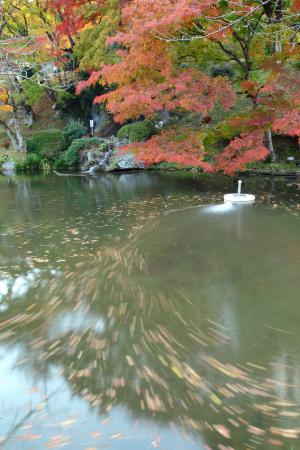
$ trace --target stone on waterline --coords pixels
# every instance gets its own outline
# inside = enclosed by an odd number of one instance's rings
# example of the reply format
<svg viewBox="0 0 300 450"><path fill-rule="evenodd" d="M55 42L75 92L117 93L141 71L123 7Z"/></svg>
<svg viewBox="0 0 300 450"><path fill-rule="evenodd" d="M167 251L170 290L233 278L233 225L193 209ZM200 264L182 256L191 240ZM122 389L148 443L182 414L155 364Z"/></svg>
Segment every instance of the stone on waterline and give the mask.
<svg viewBox="0 0 300 450"><path fill-rule="evenodd" d="M16 163L12 161L8 161L4 162L1 166L1 170L6 171L14 171L16 167Z"/></svg>
<svg viewBox="0 0 300 450"><path fill-rule="evenodd" d="M144 163L141 161L136 160L135 156L131 153L121 154L115 155L114 154L110 160L108 170L135 170L144 169L145 167Z"/></svg>

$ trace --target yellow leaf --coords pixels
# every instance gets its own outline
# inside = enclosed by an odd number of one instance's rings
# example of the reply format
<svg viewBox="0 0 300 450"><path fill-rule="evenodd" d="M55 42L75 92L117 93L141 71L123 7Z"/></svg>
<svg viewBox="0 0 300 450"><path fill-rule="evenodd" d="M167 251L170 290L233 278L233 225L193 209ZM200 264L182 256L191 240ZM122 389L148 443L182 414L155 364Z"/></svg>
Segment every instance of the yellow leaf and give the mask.
<svg viewBox="0 0 300 450"><path fill-rule="evenodd" d="M219 406L220 406L224 403L222 401L216 394L212 393L210 395L210 399L211 399L213 403Z"/></svg>
<svg viewBox="0 0 300 450"><path fill-rule="evenodd" d="M184 373L179 367L173 366L171 368L173 372L174 372L177 377L181 379L184 378Z"/></svg>
<svg viewBox="0 0 300 450"><path fill-rule="evenodd" d="M0 112L10 112L14 109L9 105L4 104L0 105Z"/></svg>

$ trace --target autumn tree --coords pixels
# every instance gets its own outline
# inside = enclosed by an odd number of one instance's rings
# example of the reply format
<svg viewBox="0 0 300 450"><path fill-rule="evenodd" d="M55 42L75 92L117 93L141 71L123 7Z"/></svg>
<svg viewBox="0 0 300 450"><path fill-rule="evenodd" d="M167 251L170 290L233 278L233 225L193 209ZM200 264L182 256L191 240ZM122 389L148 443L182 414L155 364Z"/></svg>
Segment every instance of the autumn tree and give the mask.
<svg viewBox="0 0 300 450"><path fill-rule="evenodd" d="M106 102L108 110L114 115L115 121L122 123L128 120L151 116L165 109L170 111L178 109L193 111L205 116L218 100L228 109L235 102L235 95L228 82L225 78L213 79L193 68L184 69L174 65L168 48L168 44L151 33L145 20L146 14L151 10L149 2L125 2L120 13L117 7L123 6L118 2L99 2L91 20L90 16L86 17L87 21L86 28L79 33L78 52L87 47L86 40L91 28L101 31L97 44L98 48L98 59L91 58L90 69L100 68L100 70L92 71L89 79L79 84L77 90L78 94L87 87L94 85L99 82L108 87L108 92L94 99L96 104ZM164 12L159 5L152 4L153 18L157 15L159 20L163 19ZM203 151L198 151L197 162L201 162ZM88 63L87 58L83 58L82 63L86 68ZM195 148L195 140L193 136L191 147ZM113 5L116 14L110 13ZM161 23L160 27L164 28L169 25ZM112 34L118 25L117 33ZM178 161L184 158L174 157ZM107 24L113 25L110 29ZM79 6L77 13L81 12ZM180 7L176 13L180 13Z"/></svg>
<svg viewBox="0 0 300 450"><path fill-rule="evenodd" d="M45 91L55 100L55 93L63 91L73 84L72 79L61 76L61 61L55 61L61 45L65 46L65 40L60 41L56 34L56 23L55 15L47 9L47 3L43 0L37 0L33 2L29 0L3 0L0 9L0 82L2 91L1 124L8 136L13 146L23 152L27 149L22 131L22 127L32 124L32 112L31 107L26 98L26 90L37 88L41 92ZM50 64L53 69L51 75L44 67Z"/></svg>
<svg viewBox="0 0 300 450"><path fill-rule="evenodd" d="M95 98L96 103L105 103L117 122L121 123L130 120L153 116L162 110L175 111L183 110L195 112L205 117L216 104L222 104L225 109L231 109L237 95L246 95L252 102L252 111L229 119L227 128L232 128L232 143L216 157L214 168L231 172L244 167L250 160L264 159L269 152L274 160L271 130L279 130L289 110L296 111L293 117L295 122L299 107L286 82L288 78L294 79L296 69L293 65L298 55L298 3L278 0L232 2L211 0L167 0L160 2L145 0L113 1L57 0L64 12L64 22L59 31L63 33L77 32L77 42L75 48L84 68L90 71L90 78L77 86L78 95L87 87L100 83L107 88L107 92ZM140 143L138 151L150 163L159 159L180 161L189 165L194 158L195 140L192 131L184 142L175 145L177 133L163 131L161 135L153 138L144 145ZM191 59L179 60L177 50L189 46L194 52L198 42L201 53L206 46L213 50L211 59L218 53L223 61L232 63L233 73L232 82L225 76L212 77ZM198 166L205 162L205 151L198 133ZM212 170L213 165L206 166L206 170ZM169 150L166 144L169 138L170 143ZM188 158L191 151L194 156Z"/></svg>
<svg viewBox="0 0 300 450"><path fill-rule="evenodd" d="M289 67L299 53L297 49L299 37L299 27L297 22L299 15L294 13L299 9L296 2L291 3L283 0L271 0L263 2L245 2L238 4L226 1L217 3L209 16L199 17L189 29L171 34L160 35L162 39L185 46L205 40L215 44L224 55L227 61L232 62L241 78L250 82L248 83L241 83L242 91L245 90L253 103L253 115L258 118L260 108L262 121L257 121L258 130L257 138L263 130L265 134L264 139L273 161L277 159L272 140L273 121L277 119L274 110L280 117L287 108L285 91L280 92L285 98L281 97L283 108L278 107L278 101L273 94L272 99L272 107L267 110L261 107L261 100L257 101L262 91L270 85L270 81L276 79L277 85L282 85L280 78L284 71L286 79L287 72L293 71L293 67ZM290 95L291 102L288 107L294 109L295 103ZM268 128L264 122L265 117L269 118ZM249 129L249 133L253 133L254 129ZM290 91L287 83L285 88ZM236 81L240 81L238 76Z"/></svg>

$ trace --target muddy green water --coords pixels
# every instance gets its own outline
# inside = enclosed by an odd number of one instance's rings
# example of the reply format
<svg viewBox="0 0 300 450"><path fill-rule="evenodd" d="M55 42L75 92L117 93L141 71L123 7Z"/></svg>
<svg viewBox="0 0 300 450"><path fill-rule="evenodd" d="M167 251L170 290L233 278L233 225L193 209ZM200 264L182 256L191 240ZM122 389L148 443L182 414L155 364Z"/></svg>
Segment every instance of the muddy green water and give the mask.
<svg viewBox="0 0 300 450"><path fill-rule="evenodd" d="M0 448L30 450L53 448L80 450L108 449L125 450L201 450L300 449L300 216L300 186L287 181L255 178L247 180L245 190L259 197L254 206L233 206L221 204L224 192L232 192L236 181L211 177L189 178L173 174L139 173L90 178L80 177L0 177Z"/></svg>

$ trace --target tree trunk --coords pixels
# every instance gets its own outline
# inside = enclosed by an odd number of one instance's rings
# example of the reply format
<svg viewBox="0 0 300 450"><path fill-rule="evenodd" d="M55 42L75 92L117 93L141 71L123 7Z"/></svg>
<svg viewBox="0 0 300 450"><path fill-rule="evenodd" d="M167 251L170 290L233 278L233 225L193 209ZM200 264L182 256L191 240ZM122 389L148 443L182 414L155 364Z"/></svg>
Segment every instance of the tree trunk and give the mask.
<svg viewBox="0 0 300 450"><path fill-rule="evenodd" d="M26 152L26 142L21 132L19 125L18 119L15 119L14 117L15 129L15 133L17 141L17 146L19 151L22 152Z"/></svg>
<svg viewBox="0 0 300 450"><path fill-rule="evenodd" d="M276 162L277 160L277 155L274 149L273 143L271 130L270 129L266 131L266 135L267 145L271 156L271 160L272 162Z"/></svg>
<svg viewBox="0 0 300 450"><path fill-rule="evenodd" d="M1 120L0 123L0 124L4 129L9 139L10 140L13 147L13 148L18 149L18 145L16 136L14 132L5 122Z"/></svg>
<svg viewBox="0 0 300 450"><path fill-rule="evenodd" d="M22 110L22 112L24 124L30 127L33 125L34 116L32 107L26 103L26 98L25 100L23 88L19 82L17 78L15 80L11 82L11 87L12 85L13 89L19 93L20 99L18 102L18 107L13 97L13 95L11 92L12 103L17 112L19 106L19 110Z"/></svg>
<svg viewBox="0 0 300 450"><path fill-rule="evenodd" d="M280 35L278 34L276 35L275 46L275 52L277 53L281 53L282 51L282 43L280 37Z"/></svg>
<svg viewBox="0 0 300 450"><path fill-rule="evenodd" d="M22 90L16 77L8 79L9 83L9 89L8 87L9 97L9 103L12 108L12 118L11 122L14 125L10 127L6 122L2 121L2 125L6 131L6 132L10 138L12 143L15 148L21 152L26 152L26 142L21 131L18 109L18 105L24 106L26 102L22 101L18 104L14 97L14 93L17 92L22 97Z"/></svg>
<svg viewBox="0 0 300 450"><path fill-rule="evenodd" d="M13 147L17 150L21 152L26 152L26 142L24 138L20 129L18 118L17 118L14 113L14 116L11 121L13 124L13 126L8 125L4 120L0 120L0 124L4 129Z"/></svg>

